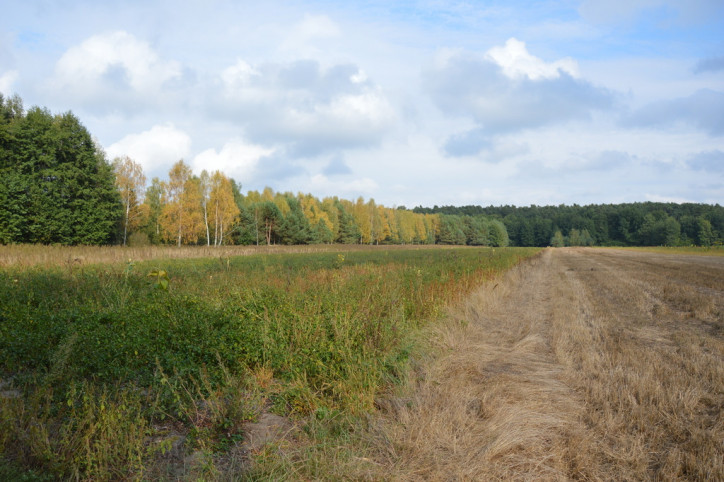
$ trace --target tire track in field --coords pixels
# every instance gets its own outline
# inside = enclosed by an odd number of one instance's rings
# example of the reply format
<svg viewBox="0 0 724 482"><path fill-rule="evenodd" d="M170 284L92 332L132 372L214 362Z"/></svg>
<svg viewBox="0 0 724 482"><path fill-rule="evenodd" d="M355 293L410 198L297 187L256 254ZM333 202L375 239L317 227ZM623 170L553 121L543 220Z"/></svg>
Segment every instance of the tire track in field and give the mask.
<svg viewBox="0 0 724 482"><path fill-rule="evenodd" d="M388 463L395 464L394 478L402 480L488 480L518 478L541 479L564 479L574 474L585 478L585 468L589 461L576 450L589 437L581 426L582 402L579 395L566 385L563 375L564 367L557 362L554 343L551 337L553 316L561 317L558 284L565 283L551 250L547 250L533 260L513 269L496 283L484 286L454 318L465 321L446 325L433 335L442 354L426 371L412 397L388 403L385 436L390 442Z"/></svg>

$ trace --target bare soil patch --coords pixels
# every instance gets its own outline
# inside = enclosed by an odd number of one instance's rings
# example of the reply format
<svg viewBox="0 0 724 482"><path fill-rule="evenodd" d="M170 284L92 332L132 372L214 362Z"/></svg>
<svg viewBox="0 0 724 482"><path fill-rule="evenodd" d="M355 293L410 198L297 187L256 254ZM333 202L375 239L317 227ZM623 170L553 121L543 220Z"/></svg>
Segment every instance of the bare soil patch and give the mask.
<svg viewBox="0 0 724 482"><path fill-rule="evenodd" d="M378 459L385 472L379 476L400 480L565 480L569 479L624 480L670 479L724 480L724 258L573 248L548 250L506 274L505 278L484 286L442 326L432 334L438 356L421 364L415 386L406 393L380 401L382 417L374 431L381 449Z"/></svg>

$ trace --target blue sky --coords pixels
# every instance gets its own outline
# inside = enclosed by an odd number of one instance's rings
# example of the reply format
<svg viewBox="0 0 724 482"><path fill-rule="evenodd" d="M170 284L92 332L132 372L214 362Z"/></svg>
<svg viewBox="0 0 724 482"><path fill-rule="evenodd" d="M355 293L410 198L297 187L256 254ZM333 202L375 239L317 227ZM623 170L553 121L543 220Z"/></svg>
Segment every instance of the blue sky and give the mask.
<svg viewBox="0 0 724 482"><path fill-rule="evenodd" d="M0 25L0 93L21 95L27 105L47 106L52 112L74 111L112 157L126 154L142 164L148 176L165 177L171 165L181 157L197 171L220 169L241 183L244 190L263 188L353 199L359 196L390 206L488 204L577 204L652 201L724 202L724 3L719 0L612 0L501 2L427 0L350 2L322 1L29 1L4 5Z"/></svg>

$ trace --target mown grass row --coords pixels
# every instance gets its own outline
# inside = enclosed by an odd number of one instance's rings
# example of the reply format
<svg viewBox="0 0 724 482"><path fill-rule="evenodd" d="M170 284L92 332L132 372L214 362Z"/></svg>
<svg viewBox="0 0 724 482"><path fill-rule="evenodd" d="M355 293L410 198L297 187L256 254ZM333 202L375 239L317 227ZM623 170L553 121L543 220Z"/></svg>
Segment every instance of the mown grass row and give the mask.
<svg viewBox="0 0 724 482"><path fill-rule="evenodd" d="M319 419L333 413L358 414L371 410L377 390L402 376L410 353L410 334L482 282L536 251L519 249L454 249L450 250L383 250L157 261L49 269L6 270L0 273L0 404L0 448L5 460L58 477L115 479L163 474L157 462L170 445L159 427L173 426L187 437L187 445L208 457L198 468L213 477L215 458L244 437L242 424L268 409L282 415Z"/></svg>

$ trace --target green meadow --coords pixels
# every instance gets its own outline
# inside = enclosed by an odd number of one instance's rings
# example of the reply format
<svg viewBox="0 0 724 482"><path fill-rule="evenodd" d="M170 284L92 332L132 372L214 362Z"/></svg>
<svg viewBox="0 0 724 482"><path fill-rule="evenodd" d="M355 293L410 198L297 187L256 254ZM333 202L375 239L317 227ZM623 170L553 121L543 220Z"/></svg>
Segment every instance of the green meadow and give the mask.
<svg viewBox="0 0 724 482"><path fill-rule="evenodd" d="M176 477L165 454L171 450L172 434L184 439L183 454L197 454L193 464L184 464L182 475L215 478L230 470L242 478L278 465L268 453L244 454L244 460L229 461L229 453L245 441L245 423L256 421L265 412L295 420L307 428L307 436L324 444L346 436L338 421L359 420L374 409L375 395L403 381L415 349L415 335L423 326L443 317L447 306L463 299L471 290L538 251L534 248L469 248L373 250L146 261L78 266L67 264L53 268L9 268L0 272L0 476L70 478L99 480ZM311 476L317 468L298 469Z"/></svg>

